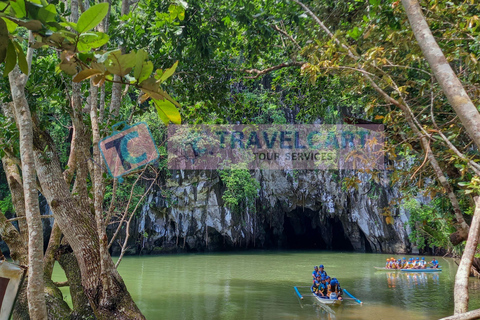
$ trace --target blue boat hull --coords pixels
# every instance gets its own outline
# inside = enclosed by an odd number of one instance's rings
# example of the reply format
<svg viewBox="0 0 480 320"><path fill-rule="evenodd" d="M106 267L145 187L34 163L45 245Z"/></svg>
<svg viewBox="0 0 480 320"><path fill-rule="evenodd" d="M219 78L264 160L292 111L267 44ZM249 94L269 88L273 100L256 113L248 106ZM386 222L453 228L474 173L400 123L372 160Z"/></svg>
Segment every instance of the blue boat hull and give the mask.
<svg viewBox="0 0 480 320"><path fill-rule="evenodd" d="M426 269L401 269L402 272L410 272L421 273L428 272L426 273L437 272L441 272L442 270L443 269L428 268Z"/></svg>

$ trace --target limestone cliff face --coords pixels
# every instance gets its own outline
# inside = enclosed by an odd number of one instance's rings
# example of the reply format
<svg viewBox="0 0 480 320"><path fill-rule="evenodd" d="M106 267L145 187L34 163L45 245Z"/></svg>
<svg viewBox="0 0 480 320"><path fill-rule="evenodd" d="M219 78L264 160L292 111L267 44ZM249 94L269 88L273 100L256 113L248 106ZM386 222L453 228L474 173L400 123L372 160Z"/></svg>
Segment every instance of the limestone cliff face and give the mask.
<svg viewBox="0 0 480 320"><path fill-rule="evenodd" d="M309 248L397 253L411 251L407 228L408 214L399 209L393 211L395 217L393 225L386 223L382 212L392 199L399 197L398 191L386 187L387 183L373 183L367 175L361 178L362 182L358 190L342 191L342 176L350 173L338 171L300 171L294 172L274 170L255 172L261 187L256 203L256 212L246 212L236 213L224 207L222 196L225 186L215 171L174 171L171 177L165 181L166 187L163 191L157 190L151 193L135 224L132 239L136 252L153 253L173 251L194 250L217 250L239 248ZM383 179L387 180L386 173Z"/></svg>

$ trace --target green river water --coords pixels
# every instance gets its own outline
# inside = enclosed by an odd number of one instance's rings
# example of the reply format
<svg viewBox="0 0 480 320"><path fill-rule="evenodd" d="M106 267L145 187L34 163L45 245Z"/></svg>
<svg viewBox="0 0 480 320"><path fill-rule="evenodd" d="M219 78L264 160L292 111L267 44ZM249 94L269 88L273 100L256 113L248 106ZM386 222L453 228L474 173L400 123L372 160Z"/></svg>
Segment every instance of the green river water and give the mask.
<svg viewBox="0 0 480 320"><path fill-rule="evenodd" d="M196 319L200 320L231 319L362 319L370 320L383 319L437 319L451 314L453 310L453 288L456 266L452 259L437 258L444 272L436 274L410 274L395 272L375 271L374 266L383 266L388 255L332 252L284 252L255 251L246 253L193 254L133 257L125 257L118 268L131 294L148 320L165 319ZM331 308L335 314L329 313L307 296L302 302L295 295L293 286L307 286L311 284L311 275L314 265L324 264L328 274L339 279L341 286L364 302L362 306L352 301L345 301L341 306ZM472 278L470 282L470 308L480 308L480 281ZM56 265L54 277L58 281L63 280L60 267ZM308 296L309 288L301 288L300 292ZM68 296L68 288L63 288L64 295Z"/></svg>

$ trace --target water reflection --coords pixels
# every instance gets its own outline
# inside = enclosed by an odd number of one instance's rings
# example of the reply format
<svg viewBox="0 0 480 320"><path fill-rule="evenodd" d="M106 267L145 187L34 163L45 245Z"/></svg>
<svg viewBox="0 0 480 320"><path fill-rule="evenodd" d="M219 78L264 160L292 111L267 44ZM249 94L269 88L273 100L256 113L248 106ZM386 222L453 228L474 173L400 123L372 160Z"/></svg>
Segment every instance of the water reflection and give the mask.
<svg viewBox="0 0 480 320"><path fill-rule="evenodd" d="M440 285L440 280L439 273L413 273L391 272L386 272L387 282L389 288L395 288L399 286L411 288L418 286L427 286L430 280L434 284Z"/></svg>

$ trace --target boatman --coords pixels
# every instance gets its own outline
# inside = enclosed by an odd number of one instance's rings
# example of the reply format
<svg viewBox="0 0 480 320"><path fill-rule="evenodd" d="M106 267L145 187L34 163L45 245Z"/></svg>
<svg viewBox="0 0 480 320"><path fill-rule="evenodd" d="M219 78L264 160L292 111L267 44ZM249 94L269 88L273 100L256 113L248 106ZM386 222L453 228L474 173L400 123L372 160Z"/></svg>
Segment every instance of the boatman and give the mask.
<svg viewBox="0 0 480 320"><path fill-rule="evenodd" d="M432 264L432 268L434 268L438 269L439 267L439 265L438 260L436 260L435 258L429 263Z"/></svg>

